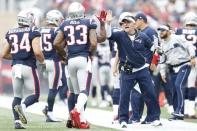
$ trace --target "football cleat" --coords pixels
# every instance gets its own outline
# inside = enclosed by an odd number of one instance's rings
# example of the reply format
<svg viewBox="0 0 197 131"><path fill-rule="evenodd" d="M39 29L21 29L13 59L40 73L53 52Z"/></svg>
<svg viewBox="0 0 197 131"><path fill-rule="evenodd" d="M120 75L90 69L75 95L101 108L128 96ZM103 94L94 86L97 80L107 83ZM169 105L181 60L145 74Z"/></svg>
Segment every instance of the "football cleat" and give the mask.
<svg viewBox="0 0 197 131"><path fill-rule="evenodd" d="M66 125L67 128L73 128L74 127L72 123L72 120L67 120Z"/></svg>
<svg viewBox="0 0 197 131"><path fill-rule="evenodd" d="M76 128L80 128L81 123L80 122L80 113L78 112L77 111L75 107L71 112L70 115L73 123L72 123Z"/></svg>
<svg viewBox="0 0 197 131"><path fill-rule="evenodd" d="M181 117L173 116L168 119L169 121L178 120L184 120L184 117Z"/></svg>
<svg viewBox="0 0 197 131"><path fill-rule="evenodd" d="M127 128L127 123L124 121L123 120L120 124L121 128Z"/></svg>
<svg viewBox="0 0 197 131"><path fill-rule="evenodd" d="M184 117L184 114L180 113L173 112L172 115L178 117Z"/></svg>
<svg viewBox="0 0 197 131"><path fill-rule="evenodd" d="M135 119L137 120L131 119L130 118L128 123L131 124L135 124L140 123L140 120Z"/></svg>
<svg viewBox="0 0 197 131"><path fill-rule="evenodd" d="M61 120L59 120L51 116L49 116L46 118L46 122L61 122Z"/></svg>
<svg viewBox="0 0 197 131"><path fill-rule="evenodd" d="M81 122L80 127L78 128L83 129L89 129L90 128L90 124L86 121L87 122Z"/></svg>
<svg viewBox="0 0 197 131"><path fill-rule="evenodd" d="M23 123L17 122L15 122L15 129L27 129L21 124Z"/></svg>
<svg viewBox="0 0 197 131"><path fill-rule="evenodd" d="M162 126L162 122L161 124L160 120L153 120L155 121L151 122L151 125L157 127L158 126Z"/></svg>
<svg viewBox="0 0 197 131"><path fill-rule="evenodd" d="M140 123L142 124L150 124L152 123L146 120L145 120Z"/></svg>
<svg viewBox="0 0 197 131"><path fill-rule="evenodd" d="M19 118L23 124L27 124L27 120L24 113L21 105L15 105L14 110L18 113L19 117Z"/></svg>
<svg viewBox="0 0 197 131"><path fill-rule="evenodd" d="M48 106L45 106L45 107L42 111L46 118L46 122L60 122L62 121L57 119L52 115L54 114L49 115L48 112Z"/></svg>
<svg viewBox="0 0 197 131"><path fill-rule="evenodd" d="M45 107L42 111L45 116L47 117L48 115L47 116L48 112L48 106L45 106Z"/></svg>

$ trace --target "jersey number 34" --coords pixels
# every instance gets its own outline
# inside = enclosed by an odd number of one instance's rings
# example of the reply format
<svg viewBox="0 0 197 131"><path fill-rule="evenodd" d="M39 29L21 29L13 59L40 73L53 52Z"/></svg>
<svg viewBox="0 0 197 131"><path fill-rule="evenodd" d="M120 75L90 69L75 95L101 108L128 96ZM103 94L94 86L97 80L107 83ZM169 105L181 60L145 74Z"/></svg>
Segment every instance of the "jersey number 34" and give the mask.
<svg viewBox="0 0 197 131"><path fill-rule="evenodd" d="M12 43L11 54L14 54L21 50L26 50L24 51L29 52L31 49L29 39L29 33L24 33L23 37L22 37L21 41L19 41L18 36L15 34L10 35L9 38L12 42L13 41Z"/></svg>

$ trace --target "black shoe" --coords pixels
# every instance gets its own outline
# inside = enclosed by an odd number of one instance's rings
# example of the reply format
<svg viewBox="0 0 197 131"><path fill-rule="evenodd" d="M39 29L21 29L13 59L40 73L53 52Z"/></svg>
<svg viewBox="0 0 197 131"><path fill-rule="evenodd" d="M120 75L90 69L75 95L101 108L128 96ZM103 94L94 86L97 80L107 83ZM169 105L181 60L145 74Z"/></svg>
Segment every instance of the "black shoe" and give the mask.
<svg viewBox="0 0 197 131"><path fill-rule="evenodd" d="M14 110L18 113L19 117L19 118L23 124L27 124L27 120L24 113L22 109L22 106L20 105L15 105Z"/></svg>
<svg viewBox="0 0 197 131"><path fill-rule="evenodd" d="M140 123L142 124L150 124L152 123L146 120L145 120Z"/></svg>
<svg viewBox="0 0 197 131"><path fill-rule="evenodd" d="M48 115L48 106L45 106L45 107L42 111L45 116L48 117L47 113Z"/></svg>
<svg viewBox="0 0 197 131"><path fill-rule="evenodd" d="M66 127L69 128L73 128L72 120L67 120Z"/></svg>
<svg viewBox="0 0 197 131"><path fill-rule="evenodd" d="M15 122L15 129L27 129L19 122Z"/></svg>
<svg viewBox="0 0 197 131"><path fill-rule="evenodd" d="M168 119L169 121L178 120L184 120L184 117L173 116Z"/></svg>

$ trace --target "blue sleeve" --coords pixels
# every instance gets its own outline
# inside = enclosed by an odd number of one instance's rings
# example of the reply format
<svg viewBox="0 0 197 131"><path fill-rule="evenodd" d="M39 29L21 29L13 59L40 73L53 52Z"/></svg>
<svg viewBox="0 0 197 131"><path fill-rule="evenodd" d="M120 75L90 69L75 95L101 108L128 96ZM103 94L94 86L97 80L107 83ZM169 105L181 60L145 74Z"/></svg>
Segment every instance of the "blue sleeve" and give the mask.
<svg viewBox="0 0 197 131"><path fill-rule="evenodd" d="M58 30L62 31L63 33L64 31L65 22L64 22L59 26Z"/></svg>
<svg viewBox="0 0 197 131"><path fill-rule="evenodd" d="M89 19L89 26L87 26L91 29L96 29L97 27L96 21L92 19Z"/></svg>
<svg viewBox="0 0 197 131"><path fill-rule="evenodd" d="M112 33L110 37L107 39L115 41L118 43L119 42L117 42L120 37L121 33L121 30L119 29L114 28L113 30L112 28Z"/></svg>
<svg viewBox="0 0 197 131"><path fill-rule="evenodd" d="M59 26L58 28L55 28L54 33L55 38L56 36L60 30Z"/></svg>
<svg viewBox="0 0 197 131"><path fill-rule="evenodd" d="M30 35L30 39L32 40L36 37L40 37L41 35L41 34L38 28L36 27L32 27L32 31Z"/></svg>

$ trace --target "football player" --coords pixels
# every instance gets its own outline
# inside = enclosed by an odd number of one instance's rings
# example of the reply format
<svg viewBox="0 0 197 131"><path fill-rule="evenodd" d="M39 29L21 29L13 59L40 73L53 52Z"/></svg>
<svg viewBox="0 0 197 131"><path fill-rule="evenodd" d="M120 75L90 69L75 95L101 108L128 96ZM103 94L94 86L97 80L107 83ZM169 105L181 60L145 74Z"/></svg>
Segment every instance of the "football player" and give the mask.
<svg viewBox="0 0 197 131"><path fill-rule="evenodd" d="M48 80L49 90L47 101L48 106L45 107L43 111L46 117L46 122L58 122L59 120L54 117L53 112L53 108L56 95L58 91L58 86L60 85L60 81L62 73L61 62L58 54L57 53L55 48L54 47L53 42L57 33L57 28L63 20L64 18L61 12L57 10L50 10L46 15L46 27L44 27L40 28L41 36L41 42L42 40L41 47L45 58L46 66L46 71L43 73L45 73Z"/></svg>
<svg viewBox="0 0 197 131"><path fill-rule="evenodd" d="M162 80L166 83L166 68L171 69L170 73L171 79L173 82L175 88L173 92L173 101L174 111L172 114L172 118L168 119L171 120L183 120L184 118L183 110L184 106L184 93L185 85L186 83L191 69L193 65L194 68L196 63L195 58L195 50L194 46L190 44L184 39L177 35L171 33L169 25L161 25L158 29L160 36L161 40L162 38L161 45L161 49L162 53L160 61L161 62L160 69L161 76Z"/></svg>
<svg viewBox="0 0 197 131"><path fill-rule="evenodd" d="M71 3L68 9L68 20L64 21L64 23L60 26L60 30L57 35L54 43L56 48L61 56L65 58L66 54L64 50L61 46L62 41L66 40L66 44L68 51L68 68L69 78L68 85L70 93L68 100L69 110L73 125L72 127L80 128L85 129L89 128L89 125L86 120L84 116L84 106L87 101L90 86L91 78L91 63L92 55L96 48L97 42L101 42L105 40L106 34L104 26L104 22L101 22L100 33L103 35L97 36L96 32L96 28L97 26L94 20L92 19L85 18L85 10L83 6L79 3L78 2L74 2L72 3ZM75 95L79 95L76 102L76 98Z"/></svg>
<svg viewBox="0 0 197 131"><path fill-rule="evenodd" d="M101 90L101 94L102 100L99 106L99 107L103 108L109 106L110 106L110 102L111 98L110 93L111 75L111 71L110 73L111 69L109 68L111 68L110 63L111 56L110 51L109 41L107 39L105 42L98 44L97 49L97 53L96 53L98 58L98 62L99 80Z"/></svg>
<svg viewBox="0 0 197 131"><path fill-rule="evenodd" d="M187 86L186 90L185 99L184 114L186 118L188 118L197 119L196 115L195 114L195 105L196 89L195 84L197 73L197 66L191 68L191 71L188 78ZM197 15L193 12L189 12L185 14L185 19L184 17L185 22L184 23L185 26L186 27L177 29L175 33L184 37L189 43L195 45L193 46L197 47ZM197 50L196 51L197 53Z"/></svg>
<svg viewBox="0 0 197 131"><path fill-rule="evenodd" d="M16 28L10 29L7 33L5 37L5 44L4 46L2 55L4 59L7 59L12 60L12 81L13 85L14 99L12 103L12 110L14 115L15 125L15 129L22 129L26 128L21 124L27 124L27 120L24 113L25 109L35 103L38 102L40 94L40 84L36 68L36 59L39 61L42 66L43 71L45 68L45 64L44 57L41 50L40 49L40 37L41 35L39 31L36 27L32 26L34 23L34 16L32 12L22 11L18 14L17 19L18 27ZM23 92L24 88L26 88L32 91L32 94L25 98L24 102L21 105L21 103L23 96Z"/></svg>
<svg viewBox="0 0 197 131"><path fill-rule="evenodd" d="M119 66L118 59L118 54L117 43L113 41L109 41L110 45L111 54L112 58L111 59L111 72L112 74L111 79L112 79L111 81L113 84L112 100L113 104L113 119L112 123L114 124L118 122L119 116L118 109L120 97L120 86L119 73L119 69L118 64Z"/></svg>
<svg viewBox="0 0 197 131"><path fill-rule="evenodd" d="M60 30L58 33L54 43L56 48L64 58L66 54L64 50L62 49L61 44L64 40L66 41L66 45L68 49L68 70L70 77L72 88L69 84L69 89L71 93L78 94L77 102L74 108L70 113L70 116L73 124L76 128L80 128L85 129L89 128L89 125L84 115L84 105L86 104L89 93L90 84L91 80L91 61L89 57L93 52L96 48L97 43L96 30L96 22L91 19L89 19L85 18L85 9L81 4L77 2L74 2L69 5L68 10L68 20L64 21L64 23L60 26Z"/></svg>

